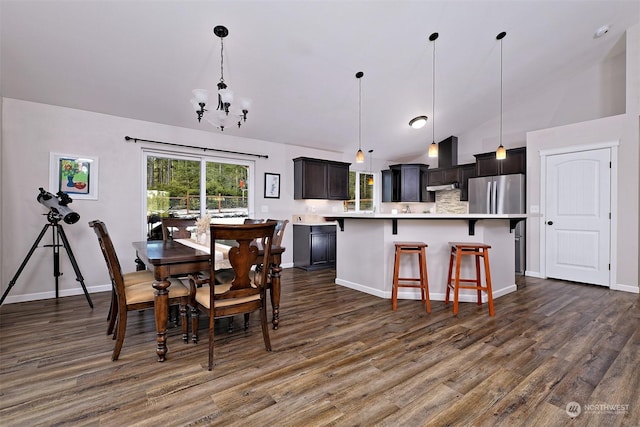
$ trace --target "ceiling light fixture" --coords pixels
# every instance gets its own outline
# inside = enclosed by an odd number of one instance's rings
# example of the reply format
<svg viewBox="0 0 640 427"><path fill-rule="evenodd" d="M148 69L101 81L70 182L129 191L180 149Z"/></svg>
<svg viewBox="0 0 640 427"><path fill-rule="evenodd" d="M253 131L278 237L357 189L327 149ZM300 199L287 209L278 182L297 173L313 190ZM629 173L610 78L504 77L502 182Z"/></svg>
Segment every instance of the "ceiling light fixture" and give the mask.
<svg viewBox="0 0 640 427"><path fill-rule="evenodd" d="M507 155L505 147L503 145L503 56L502 39L506 36L506 32L500 32L495 38L500 41L500 129L499 138L500 144L496 151L496 159L501 160L505 159Z"/></svg>
<svg viewBox="0 0 640 427"><path fill-rule="evenodd" d="M362 112L361 103L362 105L361 98L361 79L364 74L361 70L354 75L358 79L359 91L359 107L358 130L358 136L359 148L356 155L356 163L363 163L365 159L363 151L361 149L361 132Z"/></svg>
<svg viewBox="0 0 640 427"><path fill-rule="evenodd" d="M234 94L228 87L224 80L224 38L228 36L228 29L223 26L216 26L213 30L214 34L220 38L221 45L220 58L220 79L217 85L218 92L218 105L216 109L218 112L215 123L204 115L208 111L205 107L208 101L209 91L205 89L194 89L192 92L195 97L190 100L197 114L197 118L199 122L204 118L223 132L231 109L234 98ZM232 114L238 117L237 127L241 127L242 123L246 122L250 101L243 98L240 102L240 107L237 113Z"/></svg>
<svg viewBox="0 0 640 427"><path fill-rule="evenodd" d="M372 154L374 150L373 149L369 149L371 150L368 150L370 158L370 164L369 171L370 173L367 179L367 185L371 186L374 182L372 166Z"/></svg>
<svg viewBox="0 0 640 427"><path fill-rule="evenodd" d="M418 116L410 120L409 124L412 128L417 129L419 129L425 126L427 122L428 118L427 116Z"/></svg>
<svg viewBox="0 0 640 427"><path fill-rule="evenodd" d="M428 153L428 157L433 158L438 158L438 144L435 143L435 83L436 61L436 57L435 42L439 35L436 31L430 35L429 40L433 42L433 55L432 86L432 142L429 148Z"/></svg>
<svg viewBox="0 0 640 427"><path fill-rule="evenodd" d="M609 32L610 26L608 25L604 25L597 29L594 34L594 38L599 38L603 36Z"/></svg>

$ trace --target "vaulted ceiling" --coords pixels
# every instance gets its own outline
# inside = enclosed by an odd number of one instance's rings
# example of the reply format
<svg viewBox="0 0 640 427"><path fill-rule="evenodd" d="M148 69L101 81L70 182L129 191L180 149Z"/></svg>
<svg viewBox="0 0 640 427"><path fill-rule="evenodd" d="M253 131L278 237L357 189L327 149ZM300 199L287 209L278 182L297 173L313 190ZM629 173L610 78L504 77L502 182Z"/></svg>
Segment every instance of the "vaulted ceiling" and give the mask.
<svg viewBox="0 0 640 427"><path fill-rule="evenodd" d="M194 87L214 90L220 77L220 39L213 35L213 26L224 25L230 30L225 42L224 79L237 96L253 100L247 122L240 128L231 125L223 131L231 135L354 153L358 147L358 82L354 74L362 70L362 149L376 149L376 157L399 161L422 155L432 138L432 85L433 45L427 37L435 31L440 35L436 43L435 141L496 121L499 114L500 80L500 45L495 35L507 31L503 44L504 109L516 110L544 91L559 87L614 53L627 28L639 22L640 2L634 1L287 1L266 0L258 1L1 1L0 6L1 32L1 95L7 97L80 109L170 125L221 132L204 120L199 124L190 102ZM516 125L504 124L506 132L524 132L550 123L530 123L520 119ZM430 124L418 132L407 125L412 117L423 114L430 117ZM595 30L608 24L608 35L594 39Z"/></svg>

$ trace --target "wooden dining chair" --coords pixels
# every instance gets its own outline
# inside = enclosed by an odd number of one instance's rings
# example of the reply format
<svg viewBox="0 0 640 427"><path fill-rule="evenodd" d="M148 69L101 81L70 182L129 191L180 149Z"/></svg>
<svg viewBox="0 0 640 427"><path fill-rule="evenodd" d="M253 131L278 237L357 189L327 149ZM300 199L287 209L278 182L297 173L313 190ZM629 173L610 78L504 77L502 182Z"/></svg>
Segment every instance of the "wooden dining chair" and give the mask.
<svg viewBox="0 0 640 427"><path fill-rule="evenodd" d="M232 246L229 251L228 258L233 270L233 276L225 275L225 279L217 278L218 273L215 269L215 262L211 262L210 275L206 286L197 286L196 280L192 277L190 281L191 301L192 339L195 344L198 340L198 315L200 310L207 311L209 316L209 352L208 369L212 371L214 364L214 319L232 316L239 314L244 314L246 319L248 315L259 309L263 338L266 350L271 352L271 346L267 322L265 285L267 281L267 269L263 270L259 274L252 272L252 266L269 262L271 254L271 242L276 224L272 222L266 222L261 224L253 224L231 225L213 224L210 228L211 240L211 254L215 253L215 240L232 240L237 242L237 246ZM252 242L261 241L266 242L262 256L258 256L258 247Z"/></svg>
<svg viewBox="0 0 640 427"><path fill-rule="evenodd" d="M187 239L191 237L191 229L195 228L195 219L191 218L162 218L161 223L163 238L164 241L175 239Z"/></svg>
<svg viewBox="0 0 640 427"><path fill-rule="evenodd" d="M285 220L267 219L268 223L270 221L275 221L276 225L274 233L274 237L272 243L273 246L281 246L285 229L287 224L288 224L289 220Z"/></svg>
<svg viewBox="0 0 640 427"><path fill-rule="evenodd" d="M116 309L113 314L115 325L114 339L116 343L112 355L113 362L119 358L125 336L128 311L154 308L154 297L155 290L152 285L155 280L125 284L124 276L112 241L104 223L99 220L89 221L89 226L93 228L98 238L100 247L105 259L116 298ZM169 290L169 303L179 303L180 307L183 341L188 342L187 306L189 302L189 290L180 280L171 278Z"/></svg>

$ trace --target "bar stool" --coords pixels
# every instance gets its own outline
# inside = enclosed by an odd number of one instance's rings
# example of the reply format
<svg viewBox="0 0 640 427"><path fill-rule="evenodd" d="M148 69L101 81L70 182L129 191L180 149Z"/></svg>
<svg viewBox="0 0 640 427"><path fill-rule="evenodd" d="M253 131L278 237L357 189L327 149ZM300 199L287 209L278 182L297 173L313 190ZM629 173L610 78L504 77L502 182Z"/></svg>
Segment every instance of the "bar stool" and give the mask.
<svg viewBox="0 0 640 427"><path fill-rule="evenodd" d="M492 246L482 243L460 242L448 242L451 246L451 253L449 265L445 304L449 304L451 289L454 293L453 315L457 315L458 311L459 289L472 289L477 291L477 301L478 305L482 305L481 291L487 292L489 312L490 316L494 316L494 309L492 293L489 257L488 251ZM474 256L476 278L460 278L461 261L463 256ZM480 258L484 259L485 280L486 285L482 286L481 281L480 262ZM455 273L453 278L452 276L454 259L455 261ZM460 283L473 283L473 285L463 285Z"/></svg>
<svg viewBox="0 0 640 427"><path fill-rule="evenodd" d="M423 304L425 304L427 313L431 312L430 298L429 297L426 251L427 244L420 242L394 242L395 248L395 253L394 270L392 292L392 310L396 312L397 306L398 288L402 287L413 288L421 288L421 299ZM419 278L413 278L399 277L400 271L401 254L418 254L419 272ZM399 283L402 282L418 282L417 284L413 283Z"/></svg>

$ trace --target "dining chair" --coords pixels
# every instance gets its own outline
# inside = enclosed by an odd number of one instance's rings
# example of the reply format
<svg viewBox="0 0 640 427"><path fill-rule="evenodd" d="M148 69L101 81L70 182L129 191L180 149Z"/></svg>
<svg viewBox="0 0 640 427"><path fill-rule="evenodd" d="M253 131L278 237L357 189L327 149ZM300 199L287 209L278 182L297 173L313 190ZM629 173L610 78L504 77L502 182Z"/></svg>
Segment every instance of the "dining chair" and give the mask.
<svg viewBox="0 0 640 427"><path fill-rule="evenodd" d="M198 315L200 310L209 312L209 351L208 370L212 370L214 365L214 319L244 314L246 320L250 313L260 309L260 316L263 338L266 350L271 351L267 320L265 287L268 273L266 269L258 273L251 270L253 265L268 264L271 256L271 242L274 234L275 222L267 222L259 224L240 224L234 225L212 224L210 228L211 254L215 253L215 242L219 240L236 241L238 246L232 246L229 251L228 258L233 270L233 276L224 275L224 279L219 277L219 272L215 268L215 262L210 262L210 275L204 284L209 285L197 287L196 278L190 277L192 336L193 343L198 343ZM266 243L262 255L258 256L259 250L253 241L261 241Z"/></svg>
<svg viewBox="0 0 640 427"><path fill-rule="evenodd" d="M257 219L249 218L245 218L244 220L244 224L256 224L263 223L266 221L263 219Z"/></svg>
<svg viewBox="0 0 640 427"><path fill-rule="evenodd" d="M195 219L191 218L162 218L161 221L163 240L182 239L187 239L191 237L191 229L195 228Z"/></svg>
<svg viewBox="0 0 640 427"><path fill-rule="evenodd" d="M116 342L112 355L112 361L118 360L121 351L125 336L128 311L154 308L155 289L152 287L154 280L125 284L125 279L112 241L105 224L99 220L89 221L89 226L93 228L98 238L100 247L106 262L116 299L116 308L112 314L113 322L115 322L115 330L113 338ZM179 303L180 307L183 341L188 342L187 306L189 302L189 289L178 279L170 278L169 296L169 303Z"/></svg>
<svg viewBox="0 0 640 427"><path fill-rule="evenodd" d="M287 224L288 224L289 220L285 220L267 219L268 223L270 221L275 221L276 225L275 229L274 236L272 243L273 246L281 246L285 229Z"/></svg>

